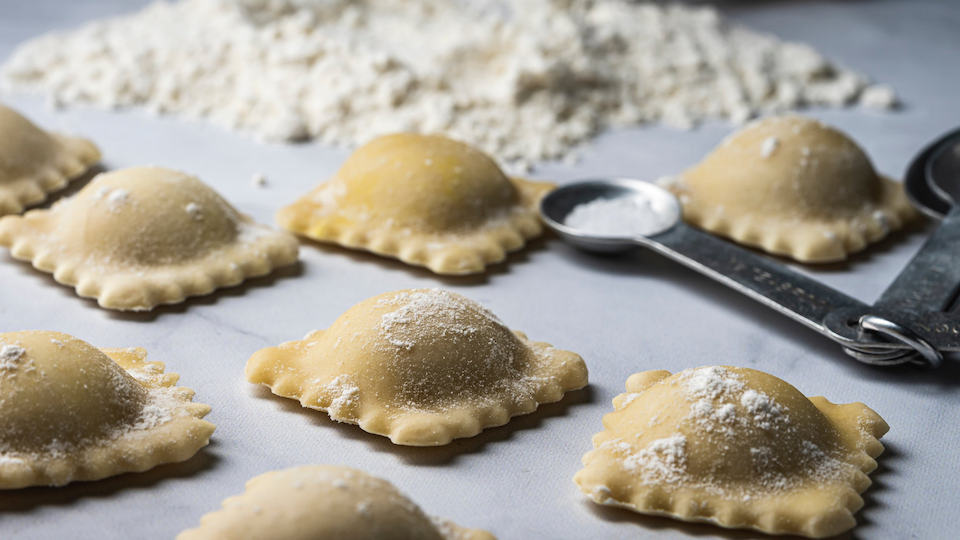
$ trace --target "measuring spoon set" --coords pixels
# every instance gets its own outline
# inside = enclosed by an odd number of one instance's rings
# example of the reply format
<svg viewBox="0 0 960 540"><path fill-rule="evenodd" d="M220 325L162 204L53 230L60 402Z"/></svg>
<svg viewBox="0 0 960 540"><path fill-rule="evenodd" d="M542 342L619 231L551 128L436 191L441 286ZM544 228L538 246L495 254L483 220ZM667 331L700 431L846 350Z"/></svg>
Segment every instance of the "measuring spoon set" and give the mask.
<svg viewBox="0 0 960 540"><path fill-rule="evenodd" d="M682 206L675 195L656 184L630 179L591 179L568 184L544 197L540 210L545 223L570 244L590 252L617 253L644 246L770 307L838 343L848 355L869 365L888 366L909 363L932 369L942 365L945 352L960 351L960 313L950 312L960 287L960 130L953 131L928 146L912 161L905 178L905 189L910 200L919 211L942 222L922 247L872 306L792 270L783 264L689 226L682 221ZM564 224L574 207L600 199L614 199L626 197L640 198L670 218L661 229L645 235L614 236L593 234Z"/></svg>

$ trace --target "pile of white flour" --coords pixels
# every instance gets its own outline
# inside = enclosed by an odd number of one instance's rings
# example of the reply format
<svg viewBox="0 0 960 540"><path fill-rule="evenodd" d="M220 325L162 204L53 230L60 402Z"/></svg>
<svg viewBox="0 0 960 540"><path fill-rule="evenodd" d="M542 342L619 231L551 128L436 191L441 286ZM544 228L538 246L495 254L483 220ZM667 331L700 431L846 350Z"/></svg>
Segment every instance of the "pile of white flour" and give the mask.
<svg viewBox="0 0 960 540"><path fill-rule="evenodd" d="M358 145L380 134L405 130L444 133L473 144L503 160L527 162L568 156L570 150L606 128L658 121L685 128L705 119L720 118L741 122L757 114L812 105L836 106L857 101L867 88L866 78L834 65L806 44L787 43L726 21L714 9L621 0L182 0L172 3L158 2L133 15L90 23L74 31L46 35L23 44L4 65L0 77L4 90L45 92L55 105L83 103L109 108L143 106L153 111L204 119L279 141L313 138L336 145ZM871 105L884 107L891 101L875 98L890 91L875 87L866 92Z"/></svg>

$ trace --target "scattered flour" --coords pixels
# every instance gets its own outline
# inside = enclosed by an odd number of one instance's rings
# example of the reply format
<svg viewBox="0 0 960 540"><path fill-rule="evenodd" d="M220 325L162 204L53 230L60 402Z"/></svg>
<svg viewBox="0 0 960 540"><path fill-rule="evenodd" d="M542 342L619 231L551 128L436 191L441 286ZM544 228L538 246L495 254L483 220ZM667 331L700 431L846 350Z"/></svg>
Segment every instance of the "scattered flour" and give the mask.
<svg viewBox="0 0 960 540"><path fill-rule="evenodd" d="M775 137L769 137L764 140L761 146L761 157L766 159L772 156L776 151L780 145L779 140Z"/></svg>
<svg viewBox="0 0 960 540"><path fill-rule="evenodd" d="M118 189L114 190L108 186L101 186L93 195L93 200L99 200L106 199L110 210L114 211L118 210L127 203L130 195L129 191L122 189Z"/></svg>
<svg viewBox="0 0 960 540"><path fill-rule="evenodd" d="M23 459L11 456L0 454L0 466L18 466L29 467L29 464Z"/></svg>
<svg viewBox="0 0 960 540"><path fill-rule="evenodd" d="M126 372L137 380L143 382L157 382L157 377L162 375L162 369L155 364L145 364L136 369L129 370Z"/></svg>
<svg viewBox="0 0 960 540"><path fill-rule="evenodd" d="M575 207L564 220L564 224L570 227L589 234L604 237L624 237L652 235L658 233L671 226L679 217L676 209L657 204L649 199L639 195L609 199L598 199L581 204Z"/></svg>
<svg viewBox="0 0 960 540"><path fill-rule="evenodd" d="M738 374L719 366L685 370L672 384L678 385L687 404L680 402L668 404L673 409L689 407L689 412L679 425L679 431L671 436L654 440L641 447L620 438L604 443L616 452L625 471L636 474L644 484L687 486L699 486L713 493L726 493L733 497L748 500L762 492L776 492L791 488L799 481L796 474L802 474L812 478L835 480L843 477L845 465L834 452L802 437L792 424L787 409L765 393L748 387ZM703 452L704 446L723 459L748 459L754 476L750 484L745 484L728 493L723 486L710 477L703 477L688 472L691 445ZM790 473L784 467L784 449L800 468ZM650 421L649 428L654 428L659 422Z"/></svg>
<svg viewBox="0 0 960 540"><path fill-rule="evenodd" d="M733 427L737 418L736 409L734 405L729 403L716 407L710 400L704 399L700 399L691 406L691 417L697 424L699 428L709 433L720 432L728 436L736 435Z"/></svg>
<svg viewBox="0 0 960 540"><path fill-rule="evenodd" d="M808 45L783 41L725 20L714 7L613 0L182 0L155 2L138 13L93 22L73 31L47 34L22 44L3 67L0 79L3 90L44 92L54 106L83 103L108 108L141 106L155 112L207 119L230 128L255 132L265 139L284 141L312 138L329 144L356 145L382 134L399 131L442 132L473 144L509 162L572 157L570 151L606 128L660 122L686 129L703 120L717 118L741 122L758 114L815 105L840 106L860 99L867 105L884 108L896 103L890 87L870 87L863 76L832 63Z"/></svg>
<svg viewBox="0 0 960 540"><path fill-rule="evenodd" d="M395 405L406 412L432 412L459 409L479 410L508 403L532 402L544 386L556 383L551 364L556 362L556 350L522 340L495 315L481 304L455 293L435 288L393 293L377 300L372 306L378 316L371 335L361 331L349 338L355 346L372 350L385 359L392 377L398 380Z"/></svg>
<svg viewBox="0 0 960 540"><path fill-rule="evenodd" d="M864 89L861 95L860 101L866 107L884 110L892 109L898 107L899 103L899 99L894 88L887 85L873 85Z"/></svg>
<svg viewBox="0 0 960 540"><path fill-rule="evenodd" d="M201 204L191 202L185 206L185 210L193 219L198 221L203 219L203 209Z"/></svg>
<svg viewBox="0 0 960 540"><path fill-rule="evenodd" d="M676 483L682 479L686 470L686 448L687 440L685 436L677 434L670 437L654 440L638 452L629 454L623 462L624 468L630 471L638 471L645 483Z"/></svg>
<svg viewBox="0 0 960 540"><path fill-rule="evenodd" d="M21 357L25 354L26 350L20 346L14 345L3 345L0 349L0 370L5 371L14 371L18 369Z"/></svg>
<svg viewBox="0 0 960 540"><path fill-rule="evenodd" d="M122 427L115 436L119 437L123 435L153 428L169 422L176 415L182 415L183 400L178 397L181 390L175 387L153 388L148 392L148 400L144 405L141 411L140 417L134 425Z"/></svg>
<svg viewBox="0 0 960 540"><path fill-rule="evenodd" d="M433 516L428 516L433 524L440 533L441 537L446 540L472 540L475 538L475 534L471 531L460 527L452 522L445 519Z"/></svg>
<svg viewBox="0 0 960 540"><path fill-rule="evenodd" d="M433 289L399 293L392 298L380 300L377 306L389 306L397 308L382 315L378 328L383 339L395 347L409 351L428 335L437 332L441 335L453 334L462 337L467 337L480 331L479 325L469 322L470 317L467 311L480 315L482 323L495 325L505 328L505 324L490 311L482 306L438 288Z"/></svg>
<svg viewBox="0 0 960 540"><path fill-rule="evenodd" d="M883 229L885 233L889 232L891 229L890 220L885 212L881 210L877 210L872 213L873 220Z"/></svg>
<svg viewBox="0 0 960 540"><path fill-rule="evenodd" d="M753 419L756 425L762 429L767 430L772 429L778 420L786 420L784 416L781 407L774 402L769 396L751 389L748 389L742 393L740 400L741 403L748 412L753 415Z"/></svg>
<svg viewBox="0 0 960 540"><path fill-rule="evenodd" d="M358 387L350 383L349 377L345 375L340 375L326 385L324 389L332 398L330 405L327 408L332 415L343 416L348 416L352 408L357 405L360 392Z"/></svg>
<svg viewBox="0 0 960 540"><path fill-rule="evenodd" d="M683 372L682 379L687 394L693 398L716 400L723 394L728 393L740 392L745 386L737 375L719 366L712 366Z"/></svg>

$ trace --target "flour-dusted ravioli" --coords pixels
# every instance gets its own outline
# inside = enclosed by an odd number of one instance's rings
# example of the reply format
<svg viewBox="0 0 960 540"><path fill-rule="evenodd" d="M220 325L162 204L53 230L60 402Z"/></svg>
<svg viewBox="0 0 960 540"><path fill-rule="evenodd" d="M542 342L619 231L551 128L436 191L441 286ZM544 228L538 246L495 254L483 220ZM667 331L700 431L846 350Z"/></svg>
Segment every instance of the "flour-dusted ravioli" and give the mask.
<svg viewBox="0 0 960 540"><path fill-rule="evenodd" d="M382 294L359 303L338 318L328 330L312 332L305 339L258 351L247 361L246 376L250 382L266 385L277 395L299 400L303 406L327 412L333 420L356 424L370 433L388 436L394 444L417 446L445 445L455 438L475 436L484 428L506 424L512 416L533 412L539 404L559 401L566 391L582 388L587 384L587 369L580 355L527 339L525 335L511 330L485 307L458 294L437 289L417 289Z"/></svg>
<svg viewBox="0 0 960 540"><path fill-rule="evenodd" d="M142 348L100 349L66 334L44 331L27 331L0 334L0 490L42 485L60 486L74 481L90 481L129 472L142 472L161 464L186 461L207 443L216 426L201 419L211 411L209 406L191 402L194 392L188 388L175 386L178 375L164 372L164 363L146 361L146 351Z"/></svg>
<svg viewBox="0 0 960 540"><path fill-rule="evenodd" d="M687 370L674 375L662 370L635 374L626 381L627 392L614 399L614 412L603 417L604 430L593 437L594 449L583 457L584 468L573 478L583 492L597 503L628 508L641 513L667 516L686 521L703 521L730 528L750 528L773 534L793 534L816 538L832 536L856 526L853 514L864 505L860 495L871 483L867 475L877 467L875 459L884 449L878 439L889 430L887 424L873 411L861 403L836 405L821 397L807 398L786 382L763 372L745 368L713 366Z"/></svg>
<svg viewBox="0 0 960 540"><path fill-rule="evenodd" d="M413 502L388 482L352 468L316 465L299 467L265 473L248 481L244 494L226 499L221 510L204 515L198 528L187 530L177 535L177 540L403 540L496 540L488 531L463 528L447 520L428 516Z"/></svg>
<svg viewBox="0 0 960 540"><path fill-rule="evenodd" d="M145 167L125 169L99 175L75 196L57 203L49 210L34 210L23 216L10 216L0 219L0 245L10 247L14 258L30 261L37 269L52 273L58 282L76 287L79 296L97 298L101 307L122 310L149 310L160 304L178 303L190 296L207 294L218 288L237 285L247 278L267 274L276 268L296 263L299 244L293 235L257 223L240 213L214 191L195 177L163 168Z"/></svg>
<svg viewBox="0 0 960 540"><path fill-rule="evenodd" d="M870 243L879 241L918 215L907 199L903 185L878 174L862 149L846 135L815 120L794 116L766 118L748 125L728 138L699 164L665 183L682 199L685 220L708 231L728 237L740 243L810 263L843 260L849 254L863 250Z"/></svg>
<svg viewBox="0 0 960 540"><path fill-rule="evenodd" d="M503 261L507 253L522 248L526 240L541 235L542 227L537 208L541 198L556 186L549 183L507 177L490 157L465 144L442 137L411 134L396 134L376 139L356 151L334 177L278 213L277 220L284 228L313 239L396 258L411 265L424 266L438 274L466 274L483 272L487 265Z"/></svg>
<svg viewBox="0 0 960 540"><path fill-rule="evenodd" d="M47 199L48 194L64 188L68 182L80 176L100 160L100 152L94 144L85 139L46 132L12 109L0 103L0 216L22 212L24 207L40 203Z"/></svg>

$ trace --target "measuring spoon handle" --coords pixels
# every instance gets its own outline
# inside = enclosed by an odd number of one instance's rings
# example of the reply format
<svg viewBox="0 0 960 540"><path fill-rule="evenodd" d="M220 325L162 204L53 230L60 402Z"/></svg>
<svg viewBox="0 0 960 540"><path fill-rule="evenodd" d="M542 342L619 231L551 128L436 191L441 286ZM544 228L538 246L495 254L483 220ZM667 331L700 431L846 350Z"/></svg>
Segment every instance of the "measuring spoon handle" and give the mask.
<svg viewBox="0 0 960 540"><path fill-rule="evenodd" d="M905 312L920 313L947 310L960 289L960 208L954 206L946 215L940 225L888 288L883 293L875 305L876 308L892 312Z"/></svg>
<svg viewBox="0 0 960 540"><path fill-rule="evenodd" d="M637 239L640 243L688 267L760 302L828 337L835 338L824 326L823 321L827 315L839 309L852 308L868 308L866 304L791 270L783 265L762 257L679 222L669 230L655 236Z"/></svg>

